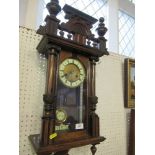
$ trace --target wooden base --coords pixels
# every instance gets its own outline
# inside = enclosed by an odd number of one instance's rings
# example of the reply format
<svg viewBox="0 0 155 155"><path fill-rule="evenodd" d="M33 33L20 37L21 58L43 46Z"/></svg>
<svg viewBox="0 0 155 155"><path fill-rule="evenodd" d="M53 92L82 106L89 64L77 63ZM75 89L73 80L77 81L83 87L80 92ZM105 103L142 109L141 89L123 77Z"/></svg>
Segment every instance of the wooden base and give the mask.
<svg viewBox="0 0 155 155"><path fill-rule="evenodd" d="M73 148L87 145L92 144L93 146L91 150L92 150L92 154L94 155L96 151L94 152L95 145L100 143L101 142L105 140L105 138L103 137L92 137L80 140L78 140L71 142L67 142L59 144L53 144L45 146L41 146L40 143L40 135L38 134L34 135L30 135L29 138L37 154L38 155L48 155L54 152L55 154L56 155L69 155L68 153L69 149Z"/></svg>
<svg viewBox="0 0 155 155"><path fill-rule="evenodd" d="M64 151L60 151L55 153L54 155L69 155L68 152L70 150L66 150Z"/></svg>

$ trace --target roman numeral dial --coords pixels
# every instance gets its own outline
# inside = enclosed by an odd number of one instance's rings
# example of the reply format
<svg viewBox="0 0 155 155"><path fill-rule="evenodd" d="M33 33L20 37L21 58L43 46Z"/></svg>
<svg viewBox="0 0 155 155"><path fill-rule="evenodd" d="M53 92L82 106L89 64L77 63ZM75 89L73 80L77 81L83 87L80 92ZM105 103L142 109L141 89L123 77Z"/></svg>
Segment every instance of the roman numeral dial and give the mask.
<svg viewBox="0 0 155 155"><path fill-rule="evenodd" d="M82 64L79 60L70 58L69 58L67 59L66 59L60 64L59 69L59 77L62 83L66 86L72 88L78 87L84 80L85 78L85 70Z"/></svg>

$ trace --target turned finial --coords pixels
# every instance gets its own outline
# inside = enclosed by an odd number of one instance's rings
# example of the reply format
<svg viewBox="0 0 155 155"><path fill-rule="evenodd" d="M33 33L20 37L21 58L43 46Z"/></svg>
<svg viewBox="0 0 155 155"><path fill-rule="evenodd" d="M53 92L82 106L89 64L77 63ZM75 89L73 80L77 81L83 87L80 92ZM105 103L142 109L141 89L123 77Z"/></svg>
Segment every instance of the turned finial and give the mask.
<svg viewBox="0 0 155 155"><path fill-rule="evenodd" d="M48 10L50 14L50 16L56 16L61 10L61 6L60 8L59 1L57 0L51 0L51 2L49 2L46 6L46 7Z"/></svg>
<svg viewBox="0 0 155 155"><path fill-rule="evenodd" d="M104 22L104 18L102 17L100 17L99 22L100 22L97 29L96 29L98 33L99 37L103 37L107 31L107 27L106 29Z"/></svg>

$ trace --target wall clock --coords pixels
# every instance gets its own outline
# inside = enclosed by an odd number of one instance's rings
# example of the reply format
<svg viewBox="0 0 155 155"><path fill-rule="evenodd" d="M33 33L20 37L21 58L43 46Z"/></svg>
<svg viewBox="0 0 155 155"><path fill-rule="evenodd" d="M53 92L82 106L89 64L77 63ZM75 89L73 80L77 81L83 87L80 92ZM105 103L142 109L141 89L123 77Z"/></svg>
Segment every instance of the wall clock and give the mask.
<svg viewBox="0 0 155 155"><path fill-rule="evenodd" d="M38 52L45 55L47 59L47 74L45 94L43 96L44 103L42 120L41 133L28 136L37 154L38 155L49 155L52 153L55 155L69 155L69 149L91 144L92 145L91 149L92 155L95 155L96 149L96 145L105 140L106 137L100 136L99 127L99 117L95 112L98 99L95 93L95 73L96 63L101 56L109 54L106 48L106 40L104 36L107 30L104 24L104 18L100 18L97 30L99 37L96 39L90 30L93 24L98 20L68 5L63 6L63 10L66 14L65 17L69 21L60 24L60 20L55 17L61 10L58 0L52 0L46 6L50 14L45 19L46 25L39 28L37 33L43 35L43 37L37 47ZM64 33L67 33L66 38Z"/></svg>

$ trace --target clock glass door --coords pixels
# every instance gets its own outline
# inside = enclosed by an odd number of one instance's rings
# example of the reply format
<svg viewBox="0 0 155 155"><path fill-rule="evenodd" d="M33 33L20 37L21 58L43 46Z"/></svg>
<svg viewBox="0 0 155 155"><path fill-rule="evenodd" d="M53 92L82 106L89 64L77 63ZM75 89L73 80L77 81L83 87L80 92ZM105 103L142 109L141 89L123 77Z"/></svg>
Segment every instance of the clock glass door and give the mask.
<svg viewBox="0 0 155 155"><path fill-rule="evenodd" d="M83 130L85 127L85 110L84 99L84 95L86 91L84 86L85 82L85 72L84 68L80 62L75 60L76 59L68 59L66 60L60 64L59 71L58 87L57 100L56 117L56 121L55 130L58 131L76 131Z"/></svg>

